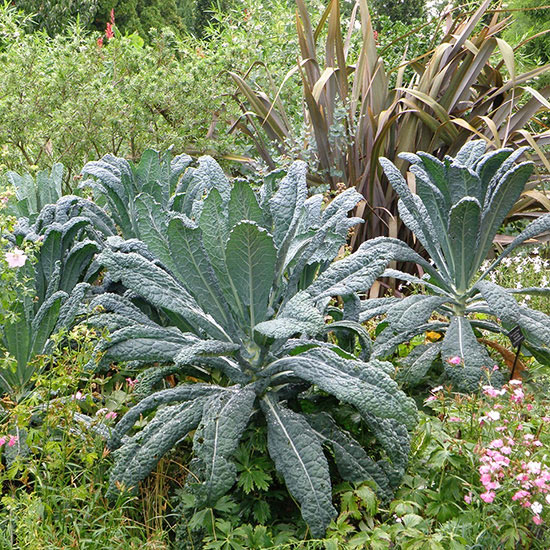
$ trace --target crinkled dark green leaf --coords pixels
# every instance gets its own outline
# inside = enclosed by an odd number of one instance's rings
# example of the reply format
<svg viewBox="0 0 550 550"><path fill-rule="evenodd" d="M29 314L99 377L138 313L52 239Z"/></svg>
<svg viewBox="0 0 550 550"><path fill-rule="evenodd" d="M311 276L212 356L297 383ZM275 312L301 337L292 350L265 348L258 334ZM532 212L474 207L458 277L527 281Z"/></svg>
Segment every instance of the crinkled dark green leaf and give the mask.
<svg viewBox="0 0 550 550"><path fill-rule="evenodd" d="M277 403L266 396L261 403L267 421L268 433L268 450L277 470L283 477L290 493L299 502L302 516L309 526L314 537L323 537L327 527L337 514L332 504L332 496L329 469L319 439L304 417Z"/></svg>
<svg viewBox="0 0 550 550"><path fill-rule="evenodd" d="M236 451L243 433L248 423L256 397L255 392L247 387L213 396L205 403L201 422L194 436L193 450L199 464L199 475L201 482L193 487L196 496L199 502L205 505L212 505L232 487L236 480L236 467L230 456Z"/></svg>

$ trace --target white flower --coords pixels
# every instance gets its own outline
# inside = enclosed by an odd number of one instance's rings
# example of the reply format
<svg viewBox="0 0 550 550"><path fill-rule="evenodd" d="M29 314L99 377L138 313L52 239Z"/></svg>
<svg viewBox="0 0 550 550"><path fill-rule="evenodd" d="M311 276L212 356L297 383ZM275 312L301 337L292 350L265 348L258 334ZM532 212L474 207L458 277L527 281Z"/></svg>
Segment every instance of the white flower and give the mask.
<svg viewBox="0 0 550 550"><path fill-rule="evenodd" d="M24 266L28 256L24 254L23 251L15 247L12 252L6 252L5 257L9 267L11 268L20 267Z"/></svg>
<svg viewBox="0 0 550 550"><path fill-rule="evenodd" d="M542 511L543 507L542 504L536 501L532 503L531 508L532 512L537 515L539 515Z"/></svg>

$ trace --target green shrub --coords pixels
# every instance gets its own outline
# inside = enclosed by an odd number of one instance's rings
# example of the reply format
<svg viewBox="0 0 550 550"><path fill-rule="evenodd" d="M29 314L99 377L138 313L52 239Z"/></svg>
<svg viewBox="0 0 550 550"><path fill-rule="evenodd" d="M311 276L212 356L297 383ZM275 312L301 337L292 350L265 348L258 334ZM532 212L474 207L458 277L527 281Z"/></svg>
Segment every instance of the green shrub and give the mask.
<svg viewBox="0 0 550 550"><path fill-rule="evenodd" d="M95 18L98 6L98 0L17 0L13 3L16 8L25 12L31 17L26 24L29 30L39 29L44 31L50 35L54 35L66 31L69 26L78 18L80 24L84 27L91 25Z"/></svg>
<svg viewBox="0 0 550 550"><path fill-rule="evenodd" d="M37 376L33 378L34 391L17 404L5 399L0 414L0 549L5 550L32 550L69 549L78 543L78 548L93 550L100 540L101 549L132 550L147 547L168 548L167 524L161 526L148 515L147 508L154 499L163 500L162 490L143 490L143 497L122 497L116 502L110 502L105 498L104 487L107 472L112 463L111 457L104 451L104 441L97 432L108 431L114 422L100 412L102 407L110 407L121 392L113 387L109 380L91 379L82 371L97 337L93 332L80 327L64 334L63 345L53 346L50 355L35 358Z"/></svg>
<svg viewBox="0 0 550 550"><path fill-rule="evenodd" d="M96 39L77 27L51 39L39 33L27 33L19 16L10 8L0 7L0 53L0 77L3 83L3 93L0 99L0 169L34 172L60 162L66 166L64 186L66 191L73 187L81 166L108 153L135 159L148 147L166 148L172 144L175 151L196 154L207 152L220 156L245 152L238 137L225 131L237 117L237 108L227 97L229 79L224 78L225 72L258 59L270 62L276 73L284 74L288 69L290 46L286 37L292 25L292 13L278 2L272 2L270 18L266 18L259 6L251 8L249 19L230 13L208 35L208 40L198 41L189 36L179 37L169 29L152 31L149 43L144 45L137 35L103 40L103 47L98 46Z"/></svg>

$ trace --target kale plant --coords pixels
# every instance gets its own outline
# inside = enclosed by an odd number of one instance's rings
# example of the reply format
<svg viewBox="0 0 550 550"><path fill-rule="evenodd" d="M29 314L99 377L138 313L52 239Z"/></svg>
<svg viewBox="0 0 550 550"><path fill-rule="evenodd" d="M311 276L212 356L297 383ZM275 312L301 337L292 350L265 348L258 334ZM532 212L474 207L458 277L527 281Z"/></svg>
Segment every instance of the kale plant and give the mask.
<svg viewBox="0 0 550 550"><path fill-rule="evenodd" d="M52 335L72 326L91 283L96 279L101 269L100 265L94 262L94 257L101 248L106 237L114 235L115 227L109 217L94 203L75 196L64 196L54 204L45 204L31 224L29 218L20 218L12 233L6 236L13 245L21 246L24 241L36 242L37 249L34 263L27 262L20 270L29 283L28 292L21 292L12 307L16 317L0 326L0 341L3 347L15 360L15 366L0 369L0 389L14 395L24 391L35 371L32 360L35 356L48 353L52 350ZM35 202L28 212L33 213L33 208L41 202ZM23 200L24 209L30 205ZM29 192L28 197L34 196Z"/></svg>
<svg viewBox="0 0 550 550"><path fill-rule="evenodd" d="M342 478L354 481L371 480L382 497L389 497L403 475L409 455L409 430L416 424L416 407L391 378L393 365L378 360L368 361L371 341L358 321L359 301L354 293L367 289L393 258L398 247L364 244L357 252L332 264L356 219L347 216L362 197L350 188L324 207L322 194L308 197L305 163L295 162L284 177L280 172L268 175L259 191L240 179L231 184L214 161L206 157L179 178L174 200L151 194L135 196L135 204L147 205L147 221L139 231L148 245L134 239L111 238L98 259L112 279L126 288L124 294L104 294L92 300L90 324L110 329L110 337L99 344L96 360L100 369L118 361L140 371L136 393L142 399L118 422L107 445L116 453L109 492L133 488L151 472L161 458L189 433L193 433L193 460L188 482L198 506L211 505L231 489L238 476L233 456L247 426L267 424L269 454L315 536L321 536L336 513L332 504L328 449ZM373 457L326 411L314 413L320 400L353 405L379 444ZM335 333L353 334L362 348L362 360L333 343ZM344 307L341 320L327 316L334 296L342 296ZM135 305L144 300L157 311L154 317ZM129 431L145 416L145 426L130 436ZM166 171L159 181L166 188L169 178ZM113 181L120 176L112 159ZM109 174L95 171L105 183ZM175 387L165 387L168 375Z"/></svg>
<svg viewBox="0 0 550 550"><path fill-rule="evenodd" d="M412 192L398 169L388 159L381 159L381 163L391 184L400 197L399 210L401 218L422 244L433 263L420 262L427 275L422 279L391 269L387 270L384 275L423 285L426 294L412 294L404 299L392 298L368 300L363 303L360 320L364 321L382 313L387 315L388 326L381 332L374 345L374 357L387 357L398 345L425 331L436 330L446 333L440 342L418 346L405 361L407 381L411 382L423 377L439 354L444 361L446 375L458 388L473 392L494 364L485 347L478 342L476 331L485 330L500 333L518 325L525 335L528 348L541 357L548 357L550 338L550 318L544 314L518 304L513 294L520 293L545 294L550 288L506 289L486 279L496 266L520 244L550 229L550 213L535 220L496 257L484 272L479 271L492 246L496 233L523 190L533 170L531 162L515 163L525 150L501 149L485 154L485 141L473 141L466 144L454 158L446 157L443 162L426 153L401 155L412 164L409 169L415 177L416 193ZM449 358L461 358L461 365L450 365ZM401 260L411 260L411 249ZM437 320L429 322L434 313Z"/></svg>

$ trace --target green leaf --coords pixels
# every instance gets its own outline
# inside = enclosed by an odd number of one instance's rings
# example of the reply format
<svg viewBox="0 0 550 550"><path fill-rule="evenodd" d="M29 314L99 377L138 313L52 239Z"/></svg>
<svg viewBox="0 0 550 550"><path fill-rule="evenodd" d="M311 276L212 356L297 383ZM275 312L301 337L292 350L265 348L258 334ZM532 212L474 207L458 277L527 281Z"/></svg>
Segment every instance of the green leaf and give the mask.
<svg viewBox="0 0 550 550"><path fill-rule="evenodd" d="M165 208L150 195L145 193L140 193L135 200L135 208L136 216L135 223L139 237L147 246L148 249L168 268L174 273L176 270L176 266L175 259L170 252L167 235L167 227L170 220L169 214Z"/></svg>
<svg viewBox="0 0 550 550"><path fill-rule="evenodd" d="M204 384L197 383L193 384L185 384L157 392L143 399L129 410L124 416L116 425L107 444L110 450L114 450L120 447L125 437L125 435L134 425L139 420L147 413L159 407L176 403L192 402L201 398L203 404L213 395L226 391L226 388L212 384Z"/></svg>
<svg viewBox="0 0 550 550"><path fill-rule="evenodd" d="M251 334L255 325L265 319L274 274L277 252L273 243L273 238L263 229L251 222L241 222L232 229L226 248L227 267L233 284L241 301L245 305L247 310Z"/></svg>
<svg viewBox="0 0 550 550"><path fill-rule="evenodd" d="M485 153L487 145L484 139L480 139L478 140L469 140L456 154L455 161L460 164L467 167L473 167L480 158Z"/></svg>
<svg viewBox="0 0 550 550"><path fill-rule="evenodd" d="M344 480L356 483L361 483L370 479L376 483L377 491L382 498L388 498L392 494L386 474L382 468L368 456L360 444L347 432L339 428L327 412L323 412L313 415L309 415L305 418L324 443L330 445L334 454L334 459L339 472Z"/></svg>
<svg viewBox="0 0 550 550"><path fill-rule="evenodd" d="M462 165L456 160L449 166L447 175L452 205L456 205L462 200L467 197L475 198L480 203L482 194L481 189L481 181L478 175L474 170Z"/></svg>
<svg viewBox="0 0 550 550"><path fill-rule="evenodd" d="M401 173L393 163L382 156L379 161L383 168L386 176L388 180L400 198L398 205L398 211L403 221L416 235L428 251L430 255L437 263L438 258L441 264L444 264L440 250L440 246L437 240L436 232L426 207L418 196L412 193Z"/></svg>
<svg viewBox="0 0 550 550"><path fill-rule="evenodd" d="M177 405L165 407L159 410L155 416L142 431L126 442L115 454L116 461L110 474L108 496L114 497L122 490L128 490L135 491L137 484L144 479L156 466L158 462L176 443L197 426L202 416L205 398L197 398L197 399Z"/></svg>
<svg viewBox="0 0 550 550"><path fill-rule="evenodd" d="M183 347L200 341L196 336L190 333L183 333L174 327L165 327L146 325L131 325L112 332L109 339L103 341L99 347L104 353L103 357L104 361L142 360L152 363L157 361L164 362L174 361L176 357Z"/></svg>
<svg viewBox="0 0 550 550"><path fill-rule="evenodd" d="M449 327L442 342L441 354L445 364L445 371L447 375L456 386L458 390L476 391L480 383L486 376L484 369L492 370L493 362L485 349L476 339L469 321L465 317L452 315ZM453 357L462 358L463 364L459 365L452 365L446 362Z"/></svg>
<svg viewBox="0 0 550 550"><path fill-rule="evenodd" d="M387 310L387 318L393 331L397 333L407 331L414 325L420 325L426 323L437 308L446 302L448 298L437 296L412 295L398 301Z"/></svg>
<svg viewBox="0 0 550 550"><path fill-rule="evenodd" d="M100 250L97 242L86 240L74 244L65 259L60 275L59 289L64 291L70 293L77 284L84 279L86 272L90 265L93 258Z"/></svg>
<svg viewBox="0 0 550 550"><path fill-rule="evenodd" d="M235 463L230 458L238 446L243 433L248 423L256 397L255 393L250 389L245 388L210 397L205 404L202 420L195 434L193 446L194 453L199 462L198 470L201 480L201 484L192 487L200 505L212 505L232 487L236 480L237 475Z"/></svg>
<svg viewBox="0 0 550 550"><path fill-rule="evenodd" d="M480 293L486 301L492 311L493 315L501 319L506 323L516 323L520 314L520 308L515 298L511 295L503 288L490 281L484 280L476 283L475 288L479 289Z"/></svg>
<svg viewBox="0 0 550 550"><path fill-rule="evenodd" d="M524 307L519 307L520 313L519 318L516 318L515 323L520 325L526 336L527 340L540 347L550 348L550 317L542 312Z"/></svg>
<svg viewBox="0 0 550 550"><path fill-rule="evenodd" d="M231 340L220 325L208 314L204 313L191 295L170 275L162 269L136 253L126 253L115 252L105 249L98 257L98 261L108 269L111 277L115 281L120 281L127 287L150 302L154 306L164 308L181 316L190 324L196 328L200 327L213 337L222 340Z"/></svg>
<svg viewBox="0 0 550 550"><path fill-rule="evenodd" d="M474 265L480 265L486 257L494 238L504 219L510 211L521 194L533 170L533 164L529 162L519 164L506 173L495 187L491 196L487 195L486 201L483 210L479 242L477 246L477 253L475 257ZM511 249L511 244L507 249Z"/></svg>
<svg viewBox="0 0 550 550"><path fill-rule="evenodd" d="M439 237L439 242L446 255L449 248L448 241L446 238L448 221L448 214L452 204L432 181L429 175L418 165L414 165L410 167L410 172L416 175L416 191L426 208L432 222L433 226Z"/></svg>
<svg viewBox="0 0 550 550"><path fill-rule="evenodd" d="M303 205L307 198L307 190L306 177L307 167L305 163L300 161L295 161L290 167L286 176L280 181L278 189L274 196L269 200L269 205L273 219L275 229L274 236L274 242L278 249L285 255L297 228L302 212Z"/></svg>
<svg viewBox="0 0 550 550"><path fill-rule="evenodd" d="M444 197L446 204L451 205L451 200L448 182L447 179L447 168L445 164L437 158L425 152L419 152L418 155L426 171L430 178L431 183L434 184Z"/></svg>
<svg viewBox="0 0 550 550"><path fill-rule="evenodd" d="M43 303L40 307L31 323L32 333L32 343L31 354L28 358L28 361L34 355L42 353L46 342L52 334L57 322L61 305L68 297L67 293L60 291L55 293Z"/></svg>
<svg viewBox="0 0 550 550"><path fill-rule="evenodd" d="M226 248L229 235L229 225L227 213L227 205L223 200L218 190L213 188L204 201L199 224L202 231L203 244L219 282L223 295L235 314L241 321L246 319L244 308L227 268L226 253Z"/></svg>
<svg viewBox="0 0 550 550"><path fill-rule="evenodd" d="M391 297L389 298L374 298L366 300L362 300L361 305L361 309L359 317L359 321L362 323L381 315L385 315L388 309L401 299Z"/></svg>
<svg viewBox="0 0 550 550"><path fill-rule="evenodd" d="M89 289L90 289L90 285L86 283L78 283L73 289L69 297L65 300L60 309L54 330L55 333L62 329L71 327L76 317L80 311L80 308Z"/></svg>
<svg viewBox="0 0 550 550"><path fill-rule="evenodd" d="M323 537L326 529L337 513L332 504L331 484L328 463L323 453L320 441L303 416L283 407L268 397L264 397L260 405L266 417L268 429L268 449L278 471L283 477L290 493L300 503L302 516L309 526L313 537Z"/></svg>
<svg viewBox="0 0 550 550"><path fill-rule="evenodd" d="M479 266L474 263L475 254L478 238L481 216L481 208L477 198L465 197L455 204L451 209L449 217L449 225L448 230L450 250L453 258L455 284L458 290L463 291L469 287L470 280L477 270Z"/></svg>
<svg viewBox="0 0 550 550"><path fill-rule="evenodd" d="M495 151L493 151L485 155L476 166L476 171L480 177L482 189L482 199L481 203L483 205L489 189L489 185L498 170L514 150L510 148L505 148Z"/></svg>
<svg viewBox="0 0 550 550"><path fill-rule="evenodd" d="M180 281L192 294L204 311L208 312L226 328L232 330L234 324L229 311L228 305L223 295L202 240L202 233L200 228L187 227L182 219L176 218L169 223L167 232L170 253L173 258Z"/></svg>
<svg viewBox="0 0 550 550"><path fill-rule="evenodd" d="M347 360L327 349L315 348L291 358L282 359L278 361L301 378L310 382L344 402L352 404L364 415L370 414L385 418L394 419L412 430L416 423L416 407L413 400L407 397L390 377L374 363Z"/></svg>
<svg viewBox="0 0 550 550"><path fill-rule="evenodd" d="M143 152L139 163L135 169L135 176L138 190L147 194L154 198L159 204L166 204L169 196L169 180L163 176L159 152L149 149Z"/></svg>
<svg viewBox="0 0 550 550"><path fill-rule="evenodd" d="M280 311L276 318L272 320L261 322L254 327L254 330L266 336L274 338L288 338L295 334L302 333L314 335L320 332L325 327L324 317L316 306L312 297L305 291L300 291L298 294L294 295Z"/></svg>
<svg viewBox="0 0 550 550"><path fill-rule="evenodd" d="M432 344L422 344L417 346L401 361L402 367L398 370L396 378L398 382L413 386L418 384L425 376L433 364L440 352L441 348L441 343L434 343Z"/></svg>
<svg viewBox="0 0 550 550"><path fill-rule="evenodd" d="M133 199L135 194L132 183L133 177L130 165L125 159L118 158L108 154L98 161L87 162L82 171L82 175L91 175L98 179L101 183L86 181L81 185L91 187L106 197L114 220L126 238L136 237L133 222Z"/></svg>
<svg viewBox="0 0 550 550"><path fill-rule="evenodd" d="M174 358L174 362L178 365L184 365L191 364L198 359L202 357L212 357L230 355L238 351L240 347L239 344L232 343L214 340L200 340L190 345L187 345L180 350Z"/></svg>
<svg viewBox="0 0 550 550"><path fill-rule="evenodd" d="M246 182L242 181L235 181L231 190L231 197L228 204L229 226L231 229L241 221L250 221L254 222L261 227L265 227L265 221L264 216L254 192L250 185Z"/></svg>

